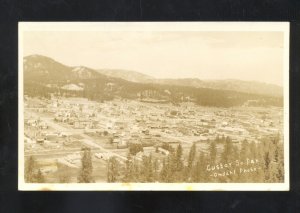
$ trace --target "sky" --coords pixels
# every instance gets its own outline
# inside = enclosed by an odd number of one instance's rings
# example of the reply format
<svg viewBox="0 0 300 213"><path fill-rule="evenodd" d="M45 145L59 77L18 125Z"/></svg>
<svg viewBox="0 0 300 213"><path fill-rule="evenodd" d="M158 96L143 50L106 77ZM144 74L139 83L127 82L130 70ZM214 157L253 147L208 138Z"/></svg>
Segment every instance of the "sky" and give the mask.
<svg viewBox="0 0 300 213"><path fill-rule="evenodd" d="M136 71L157 78L198 78L203 80L212 79L216 80L227 79L235 79L251 81L257 81L275 84L282 86L283 82L283 32L221 32L215 31L211 32L195 31L76 31L25 31L23 35L23 55L26 56L34 54L38 54L50 57L57 61L69 66L84 66L96 69L122 69Z"/></svg>

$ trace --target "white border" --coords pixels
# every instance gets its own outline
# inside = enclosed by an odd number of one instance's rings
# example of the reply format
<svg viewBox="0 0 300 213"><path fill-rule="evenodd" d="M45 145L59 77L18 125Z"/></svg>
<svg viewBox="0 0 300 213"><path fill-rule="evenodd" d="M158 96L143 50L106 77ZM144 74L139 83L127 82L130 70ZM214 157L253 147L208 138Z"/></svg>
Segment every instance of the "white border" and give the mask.
<svg viewBox="0 0 300 213"><path fill-rule="evenodd" d="M18 94L19 106L18 111L19 115L18 154L18 189L27 191L40 190L50 190L71 191L75 190L94 191L124 191L128 190L145 191L180 191L184 190L207 191L289 191L289 110L289 22L96 22L19 22L19 40L18 67L19 71L18 80ZM83 183L67 184L37 184L25 183L24 178L24 139L23 84L23 31L279 31L284 33L284 68L283 72L284 102L284 153L285 183L93 183L87 184Z"/></svg>

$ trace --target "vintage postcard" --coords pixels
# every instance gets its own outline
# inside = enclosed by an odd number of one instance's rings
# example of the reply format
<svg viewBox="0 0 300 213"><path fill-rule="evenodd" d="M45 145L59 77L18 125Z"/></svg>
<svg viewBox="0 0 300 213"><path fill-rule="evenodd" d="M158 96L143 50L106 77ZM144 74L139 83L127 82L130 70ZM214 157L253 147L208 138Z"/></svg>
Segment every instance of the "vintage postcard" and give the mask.
<svg viewBox="0 0 300 213"><path fill-rule="evenodd" d="M289 22L97 22L19 22L19 161L18 170L19 190L211 190L215 191L232 190L279 190L284 191L289 190Z"/></svg>

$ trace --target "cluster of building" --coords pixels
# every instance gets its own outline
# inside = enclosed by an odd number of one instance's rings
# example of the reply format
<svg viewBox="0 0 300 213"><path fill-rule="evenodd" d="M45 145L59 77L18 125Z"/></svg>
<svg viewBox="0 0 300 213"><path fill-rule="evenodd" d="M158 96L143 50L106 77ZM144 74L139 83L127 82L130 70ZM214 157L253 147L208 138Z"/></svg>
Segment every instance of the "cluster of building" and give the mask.
<svg viewBox="0 0 300 213"><path fill-rule="evenodd" d="M68 128L72 129L75 135L77 130L86 133L93 133L100 136L110 136L112 147L125 148L130 143L141 143L145 146L154 146L161 143L185 143L202 142L213 140L219 136L230 136L234 142L239 142L245 139L249 141L255 141L266 135L282 133L283 127L282 120L283 116L282 109L276 108L252 108L248 107L238 108L220 108L202 107L190 102L186 102L179 105L174 105L170 103L147 103L134 100L115 100L102 103L91 101L81 98L67 98L63 99L40 100L38 106L27 103L26 107L38 113L45 113L52 117L53 121ZM46 121L29 118L25 120L25 125L35 126L44 131L48 128ZM54 134L47 132L48 136Z"/></svg>

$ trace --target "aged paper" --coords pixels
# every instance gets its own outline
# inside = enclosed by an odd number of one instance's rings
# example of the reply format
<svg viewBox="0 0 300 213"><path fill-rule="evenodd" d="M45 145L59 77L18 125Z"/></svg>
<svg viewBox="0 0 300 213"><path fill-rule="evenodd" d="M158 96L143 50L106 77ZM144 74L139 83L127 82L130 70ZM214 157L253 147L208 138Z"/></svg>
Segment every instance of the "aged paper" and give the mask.
<svg viewBox="0 0 300 213"><path fill-rule="evenodd" d="M19 190L215 190L289 190L289 23L281 22L131 22L124 23L112 22L99 23L63 22L20 22L19 27L19 164L18 169Z"/></svg>

